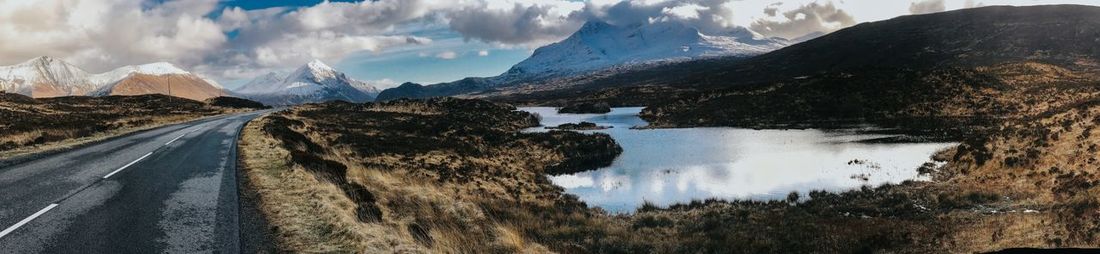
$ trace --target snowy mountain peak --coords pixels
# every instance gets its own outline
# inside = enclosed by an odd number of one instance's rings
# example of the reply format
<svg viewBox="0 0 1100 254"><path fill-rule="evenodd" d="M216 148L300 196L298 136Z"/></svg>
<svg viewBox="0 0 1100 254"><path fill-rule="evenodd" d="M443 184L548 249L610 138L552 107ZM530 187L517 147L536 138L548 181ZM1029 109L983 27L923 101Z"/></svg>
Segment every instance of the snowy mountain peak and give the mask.
<svg viewBox="0 0 1100 254"><path fill-rule="evenodd" d="M610 28L615 27L603 21L593 20L594 21L589 21L582 25L582 26L578 31L573 34L575 35L594 34L598 34L602 31Z"/></svg>
<svg viewBox="0 0 1100 254"><path fill-rule="evenodd" d="M352 79L330 67L319 60L314 60L289 73L273 72L259 76L235 91L252 99L272 105L280 105L341 100L352 102L363 102L372 100L379 90L364 82Z"/></svg>
<svg viewBox="0 0 1100 254"><path fill-rule="evenodd" d="M564 40L537 49L531 57L514 66L501 77L505 81L565 76L618 66L653 62L686 60L703 57L730 56L750 56L765 53L789 45L789 41L777 38L766 38L744 27L734 27L719 31L706 32L682 22L674 21L656 21L647 23L620 25L594 20L586 23L576 32Z"/></svg>
<svg viewBox="0 0 1100 254"><path fill-rule="evenodd" d="M64 62L62 61L58 61L51 57L47 56L41 56L29 60L23 63L23 64L30 65L40 65L42 66L49 65L56 62Z"/></svg>
<svg viewBox="0 0 1100 254"><path fill-rule="evenodd" d="M12 70L19 69L23 69L27 71L38 71L49 72L54 71L71 72L78 75L86 75L86 72L72 64L47 56L41 56L13 66L4 67L0 67L1 68ZM23 73L27 75L32 73Z"/></svg>
<svg viewBox="0 0 1100 254"><path fill-rule="evenodd" d="M95 86L86 82L88 75L85 71L69 63L47 56L42 56L11 66L0 66L0 90L32 96L43 97L63 96L82 93L95 88Z"/></svg>
<svg viewBox="0 0 1100 254"><path fill-rule="evenodd" d="M311 80L309 81L320 83L327 79L333 79L338 78L337 76L343 74L319 60L315 59L298 69L287 78L288 79Z"/></svg>
<svg viewBox="0 0 1100 254"><path fill-rule="evenodd" d="M315 70L333 70L333 68L324 63L320 60L319 59L315 59L305 65L309 68Z"/></svg>

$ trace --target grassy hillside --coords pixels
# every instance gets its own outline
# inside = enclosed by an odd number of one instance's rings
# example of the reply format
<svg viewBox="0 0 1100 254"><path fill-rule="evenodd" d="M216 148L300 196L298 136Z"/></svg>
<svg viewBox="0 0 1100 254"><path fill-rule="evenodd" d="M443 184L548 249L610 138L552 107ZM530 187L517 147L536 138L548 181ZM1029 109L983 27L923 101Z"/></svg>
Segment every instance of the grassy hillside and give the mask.
<svg viewBox="0 0 1100 254"><path fill-rule="evenodd" d="M520 129L538 125L536 116L516 111L510 106L474 100L441 99L425 101L398 101L375 104L330 103L301 106L259 119L246 127L241 145L242 163L252 185L261 195L261 206L277 229L281 247L290 252L356 252L511 253L521 251L544 252L549 248L566 249L573 243L550 241L571 228L552 224L564 220L575 220L585 224L603 223L573 197L562 195L562 190L550 183L545 173L563 173L608 165L621 150L608 135L586 135L573 132L519 133Z"/></svg>
<svg viewBox="0 0 1100 254"><path fill-rule="evenodd" d="M66 147L132 131L209 116L244 110L230 105L217 106L181 98L158 95L89 97L64 97L36 99L21 95L0 92L0 123L0 159L40 151Z"/></svg>

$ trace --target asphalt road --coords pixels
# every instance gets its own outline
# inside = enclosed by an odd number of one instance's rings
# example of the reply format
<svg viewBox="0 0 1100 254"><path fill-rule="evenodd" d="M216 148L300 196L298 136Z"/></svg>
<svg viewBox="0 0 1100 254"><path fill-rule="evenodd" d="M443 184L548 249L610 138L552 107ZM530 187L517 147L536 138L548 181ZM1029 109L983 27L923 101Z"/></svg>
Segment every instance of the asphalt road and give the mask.
<svg viewBox="0 0 1100 254"><path fill-rule="evenodd" d="M264 112L251 112L242 114L223 116L163 127L133 134L0 169L0 231L0 253L228 253L255 252L256 244L247 244L250 232L242 232L242 209L239 201L236 165L236 140L242 125Z"/></svg>

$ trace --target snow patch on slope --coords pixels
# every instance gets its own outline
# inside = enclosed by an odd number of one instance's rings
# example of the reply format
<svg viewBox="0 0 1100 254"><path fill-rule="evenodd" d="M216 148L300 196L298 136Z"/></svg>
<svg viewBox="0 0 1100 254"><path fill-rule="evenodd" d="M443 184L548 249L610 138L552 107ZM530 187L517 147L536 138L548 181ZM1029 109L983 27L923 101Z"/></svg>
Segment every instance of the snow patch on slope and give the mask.
<svg viewBox="0 0 1100 254"><path fill-rule="evenodd" d="M179 68L169 63L163 62L131 66L124 66L105 73L93 75L89 78L89 81L102 87L102 86L109 85L125 78L133 74L160 75L178 74L183 75L190 75L192 74Z"/></svg>

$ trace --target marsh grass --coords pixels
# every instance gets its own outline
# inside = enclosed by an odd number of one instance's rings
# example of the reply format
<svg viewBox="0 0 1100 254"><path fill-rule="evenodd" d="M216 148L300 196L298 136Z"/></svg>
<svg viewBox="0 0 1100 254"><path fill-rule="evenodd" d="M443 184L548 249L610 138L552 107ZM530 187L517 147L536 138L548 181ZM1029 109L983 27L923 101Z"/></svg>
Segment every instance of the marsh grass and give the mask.
<svg viewBox="0 0 1100 254"><path fill-rule="evenodd" d="M0 155L0 160L50 150L64 149L102 140L110 137L215 115L242 112L250 109L224 106L216 106L191 100L160 95L89 97L68 97L36 99L16 94L0 93Z"/></svg>
<svg viewBox="0 0 1100 254"><path fill-rule="evenodd" d="M546 174L566 173L607 162L618 155L613 140L572 132L522 133L518 130L538 123L531 116L516 112L509 106L474 100L437 99L422 101L396 101L379 105L335 103L302 106L249 123L241 146L242 164L260 192L262 206L279 233L281 246L288 252L537 253L541 252L586 253L834 253L898 252L905 253L990 251L1013 247L1095 247L1099 230L1093 218L1098 212L1095 165L1095 135L1090 135L1100 106L1083 104L1022 123L1007 124L999 133L935 154L935 159L946 162L941 168L931 164L925 169L936 181L904 183L837 193L815 191L776 201L701 200L661 207L647 203L630 215L609 214L597 208L590 208L549 181ZM346 186L361 186L381 215L379 220L362 220L359 211L365 200ZM323 169L332 165L345 169L338 174ZM1005 164L1007 157L1028 157Z"/></svg>

